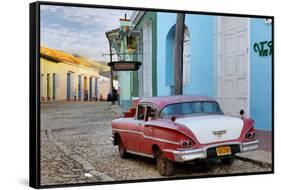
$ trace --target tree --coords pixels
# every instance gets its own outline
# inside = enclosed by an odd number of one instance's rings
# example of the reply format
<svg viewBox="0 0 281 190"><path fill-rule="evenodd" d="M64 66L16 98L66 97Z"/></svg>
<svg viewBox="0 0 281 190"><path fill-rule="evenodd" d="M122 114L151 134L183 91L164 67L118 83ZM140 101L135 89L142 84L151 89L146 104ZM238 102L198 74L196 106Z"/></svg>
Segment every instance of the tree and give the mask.
<svg viewBox="0 0 281 190"><path fill-rule="evenodd" d="M175 36L174 47L173 52L174 72L174 94L176 95L180 95L182 94L183 78L183 48L184 34L184 30L185 14L183 13L177 13L176 23Z"/></svg>

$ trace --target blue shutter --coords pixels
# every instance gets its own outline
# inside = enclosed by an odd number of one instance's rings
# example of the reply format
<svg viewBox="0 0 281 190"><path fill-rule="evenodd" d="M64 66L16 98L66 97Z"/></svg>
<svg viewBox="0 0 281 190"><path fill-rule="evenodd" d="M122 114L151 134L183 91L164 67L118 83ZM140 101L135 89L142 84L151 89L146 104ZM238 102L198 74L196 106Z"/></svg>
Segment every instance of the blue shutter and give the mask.
<svg viewBox="0 0 281 190"><path fill-rule="evenodd" d="M67 100L70 100L71 96L71 73L67 73Z"/></svg>

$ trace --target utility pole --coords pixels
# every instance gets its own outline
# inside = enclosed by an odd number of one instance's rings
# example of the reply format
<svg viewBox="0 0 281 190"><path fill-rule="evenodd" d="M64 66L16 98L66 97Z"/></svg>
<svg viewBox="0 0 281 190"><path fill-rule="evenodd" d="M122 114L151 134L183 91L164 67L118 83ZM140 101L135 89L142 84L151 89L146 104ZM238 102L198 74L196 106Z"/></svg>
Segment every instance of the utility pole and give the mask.
<svg viewBox="0 0 281 190"><path fill-rule="evenodd" d="M113 82L113 71L112 67L110 67L111 79L111 86L110 84L111 89L111 93L112 105L116 104L115 103L115 96L114 91L113 87L114 89ZM110 40L109 41L110 58L110 62L112 62L112 45Z"/></svg>
<svg viewBox="0 0 281 190"><path fill-rule="evenodd" d="M184 30L185 14L183 13L177 13L176 23L175 36L174 47L173 52L174 72L174 95L180 95L182 94L183 80L183 48L184 34Z"/></svg>

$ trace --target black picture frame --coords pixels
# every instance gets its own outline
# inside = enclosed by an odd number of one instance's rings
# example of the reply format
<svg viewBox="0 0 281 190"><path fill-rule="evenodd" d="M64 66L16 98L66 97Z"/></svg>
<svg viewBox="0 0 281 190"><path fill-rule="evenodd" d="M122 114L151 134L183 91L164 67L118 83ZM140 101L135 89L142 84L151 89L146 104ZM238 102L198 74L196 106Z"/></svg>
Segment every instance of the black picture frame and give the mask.
<svg viewBox="0 0 281 190"><path fill-rule="evenodd" d="M29 84L29 91L30 95L29 100L29 124L30 122L29 131L29 186L35 188L44 188L65 187L94 185L127 183L146 182L157 181L176 180L200 178L206 178L240 176L249 175L270 174L274 173L274 101L274 31L274 16L262 15L235 14L231 13L207 12L182 10L158 9L154 8L132 7L119 6L99 5L90 4L70 3L59 2L37 1L29 4L29 40L30 38L29 47L29 57L30 62L29 69L30 73ZM41 185L40 172L41 172L40 163L40 91L40 68L40 5L52 5L61 6L78 7L97 8L120 9L130 10L153 11L162 12L183 13L211 15L242 17L253 18L263 18L272 19L272 40L273 44L272 51L272 119L272 170L270 171L247 173L224 174L189 177L177 177L153 179L130 180L126 181L101 182L89 183L62 184L56 185Z"/></svg>

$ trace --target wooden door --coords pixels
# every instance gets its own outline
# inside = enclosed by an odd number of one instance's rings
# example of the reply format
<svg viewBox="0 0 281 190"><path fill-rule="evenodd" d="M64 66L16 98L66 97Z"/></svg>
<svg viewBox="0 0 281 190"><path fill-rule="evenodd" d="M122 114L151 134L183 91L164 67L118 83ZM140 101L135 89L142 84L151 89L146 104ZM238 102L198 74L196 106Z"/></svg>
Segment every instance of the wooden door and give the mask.
<svg viewBox="0 0 281 190"><path fill-rule="evenodd" d="M249 18L227 17L217 17L216 34L216 60L216 69L217 73L216 77L217 81L217 98L224 112L229 115L239 115L239 110L244 109L246 114L249 115L249 54L248 50L249 46L249 34L248 30L249 24Z"/></svg>

